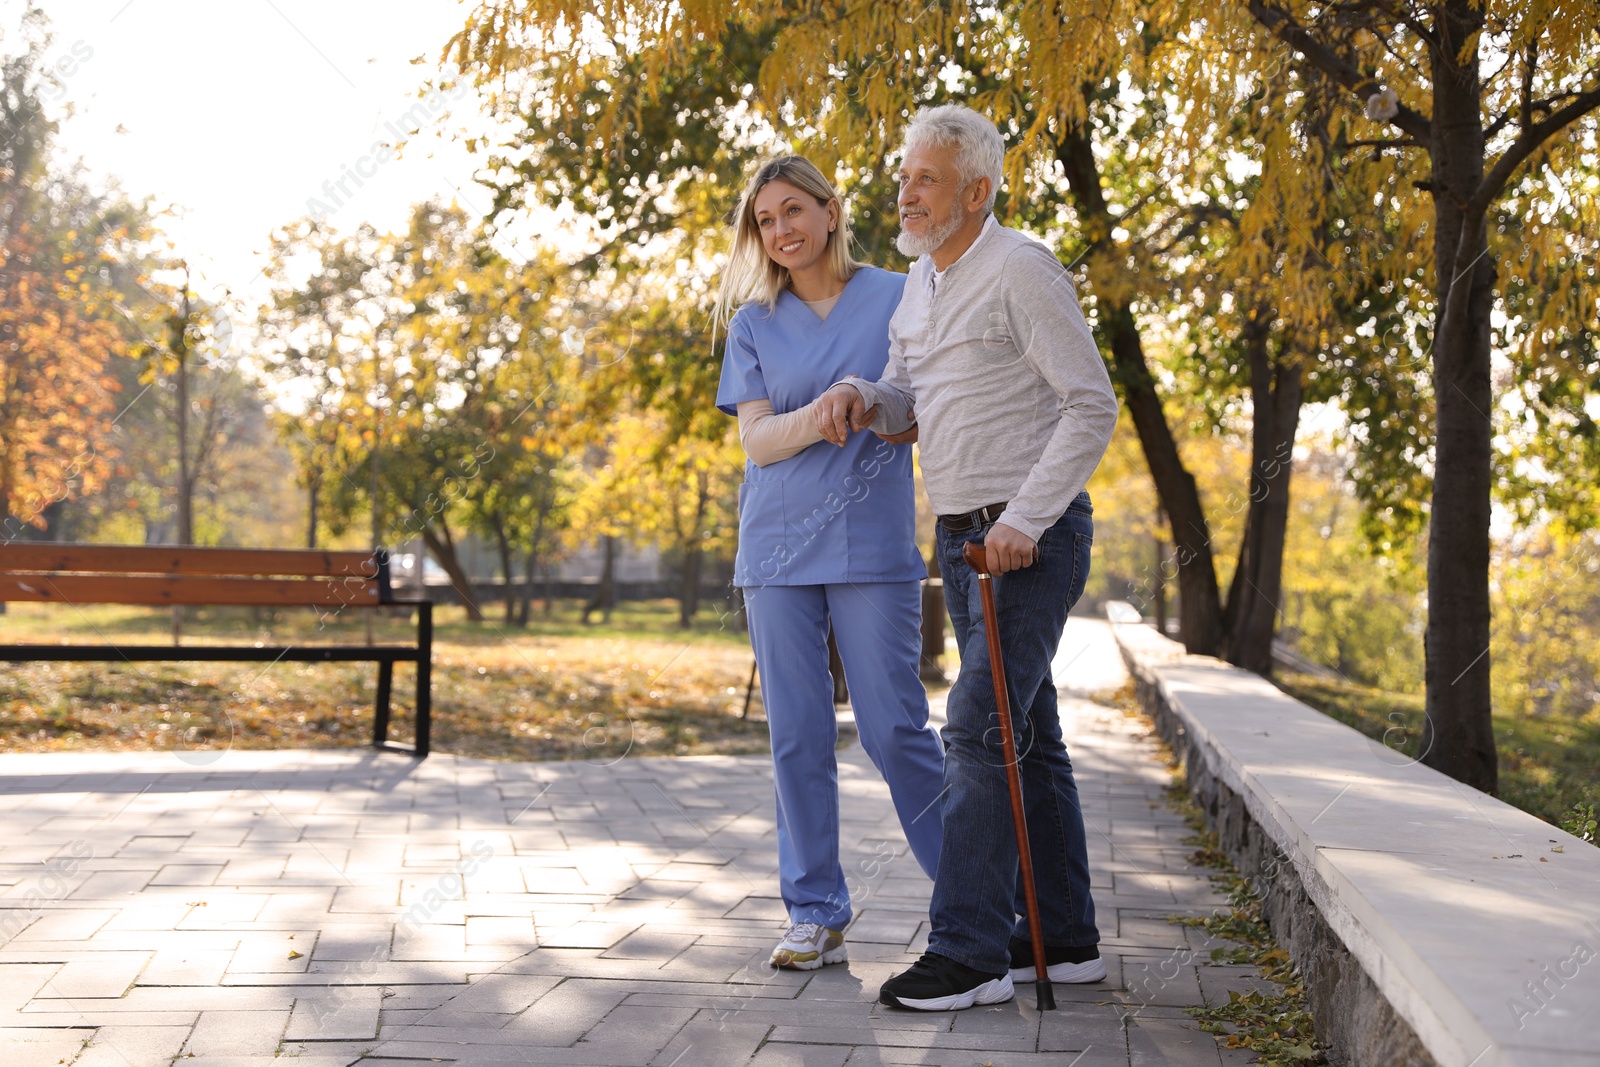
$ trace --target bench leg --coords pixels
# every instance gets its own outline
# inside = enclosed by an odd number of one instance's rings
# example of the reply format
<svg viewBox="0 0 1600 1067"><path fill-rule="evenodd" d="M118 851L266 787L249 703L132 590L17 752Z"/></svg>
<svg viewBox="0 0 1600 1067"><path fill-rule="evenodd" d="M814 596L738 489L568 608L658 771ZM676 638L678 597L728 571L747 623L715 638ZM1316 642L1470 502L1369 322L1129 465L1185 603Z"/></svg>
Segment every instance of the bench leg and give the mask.
<svg viewBox="0 0 1600 1067"><path fill-rule="evenodd" d="M382 747L387 740L390 716L391 695L394 661L385 659L379 661L373 743L377 747Z"/></svg>
<svg viewBox="0 0 1600 1067"><path fill-rule="evenodd" d="M418 606L418 636L419 656L416 673L415 754L417 758L426 758L430 749L431 681L432 603L423 603Z"/></svg>

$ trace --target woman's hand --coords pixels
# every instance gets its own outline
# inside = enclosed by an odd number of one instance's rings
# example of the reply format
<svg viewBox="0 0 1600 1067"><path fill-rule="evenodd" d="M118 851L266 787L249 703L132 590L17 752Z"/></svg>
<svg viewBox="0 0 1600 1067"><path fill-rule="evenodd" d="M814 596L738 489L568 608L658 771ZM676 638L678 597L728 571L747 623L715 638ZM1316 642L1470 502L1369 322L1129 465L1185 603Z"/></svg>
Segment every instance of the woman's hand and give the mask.
<svg viewBox="0 0 1600 1067"><path fill-rule="evenodd" d="M855 388L845 383L839 383L823 393L814 403L818 429L824 440L842 447L847 442L850 432L867 428L875 419L877 414L877 405L868 409L864 396Z"/></svg>

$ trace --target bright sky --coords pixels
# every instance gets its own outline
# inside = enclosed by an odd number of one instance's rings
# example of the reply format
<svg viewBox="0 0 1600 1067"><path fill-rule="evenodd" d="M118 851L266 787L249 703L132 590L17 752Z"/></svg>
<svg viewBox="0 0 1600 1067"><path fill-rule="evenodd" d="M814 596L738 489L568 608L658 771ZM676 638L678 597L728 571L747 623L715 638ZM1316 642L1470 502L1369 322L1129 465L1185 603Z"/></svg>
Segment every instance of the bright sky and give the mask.
<svg viewBox="0 0 1600 1067"><path fill-rule="evenodd" d="M52 113L62 121L57 143L66 161L80 158L96 182L114 174L130 196L152 195L158 208L173 208L162 227L196 271L196 290L214 298L231 291L234 314L250 319L266 291L261 272L270 231L313 210L312 197L331 208L329 219L343 232L366 220L386 230L403 227L409 205L431 198L456 199L475 215L488 208L489 196L471 178L478 160L450 135L461 125L483 126L470 89L430 107L416 93L434 73L442 46L465 19L467 8L451 0L43 0L55 36L48 58L61 61L62 90ZM15 51L22 0L0 0L0 51ZM398 159L374 148L400 139L390 127L407 131L422 127ZM62 119L69 100L76 114Z"/></svg>

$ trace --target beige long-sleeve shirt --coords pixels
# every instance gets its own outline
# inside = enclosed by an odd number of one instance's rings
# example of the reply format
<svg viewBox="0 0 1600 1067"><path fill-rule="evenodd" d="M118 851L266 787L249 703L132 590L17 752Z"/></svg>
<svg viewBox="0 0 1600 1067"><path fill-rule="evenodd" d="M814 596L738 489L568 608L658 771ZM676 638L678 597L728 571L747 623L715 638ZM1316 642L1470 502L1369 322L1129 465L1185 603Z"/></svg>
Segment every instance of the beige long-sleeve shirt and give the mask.
<svg viewBox="0 0 1600 1067"><path fill-rule="evenodd" d="M738 403L737 411L740 442L749 459L760 468L797 455L806 448L823 440L814 413L815 401L791 412L777 415L769 398Z"/></svg>

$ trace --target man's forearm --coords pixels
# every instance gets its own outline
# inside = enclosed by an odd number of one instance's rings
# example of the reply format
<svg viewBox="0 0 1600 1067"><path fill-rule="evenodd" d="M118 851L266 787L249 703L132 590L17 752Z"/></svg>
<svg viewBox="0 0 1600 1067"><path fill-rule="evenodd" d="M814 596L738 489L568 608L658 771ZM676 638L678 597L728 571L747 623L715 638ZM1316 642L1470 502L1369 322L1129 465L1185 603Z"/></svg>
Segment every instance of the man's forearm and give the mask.
<svg viewBox="0 0 1600 1067"><path fill-rule="evenodd" d="M1115 397L1091 393L1064 413L1039 460L1004 512L1004 521L1035 541L1063 515L1077 494L1083 490L1104 454L1116 425L1117 411Z"/></svg>
<svg viewBox="0 0 1600 1067"><path fill-rule="evenodd" d="M876 406L879 412L870 427L873 432L883 435L899 434L909 429L916 422L913 417L914 399L911 395L883 381L871 382L858 378L849 378L840 383L855 388L862 396L869 408Z"/></svg>

